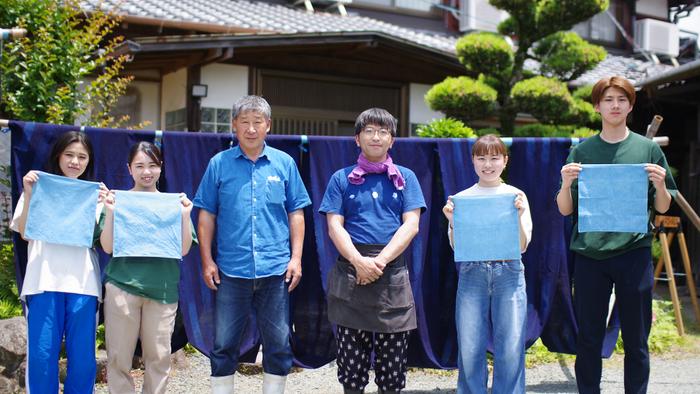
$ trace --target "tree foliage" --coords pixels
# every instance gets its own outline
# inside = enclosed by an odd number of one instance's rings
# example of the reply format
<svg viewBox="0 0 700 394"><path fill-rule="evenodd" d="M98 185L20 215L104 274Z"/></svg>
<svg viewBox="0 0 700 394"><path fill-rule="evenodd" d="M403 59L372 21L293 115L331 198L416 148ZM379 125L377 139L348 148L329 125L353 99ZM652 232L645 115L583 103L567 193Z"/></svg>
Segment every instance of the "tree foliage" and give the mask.
<svg viewBox="0 0 700 394"><path fill-rule="evenodd" d="M493 112L497 94L496 90L483 81L463 76L454 78L448 77L442 82L433 86L426 94L426 100L432 109L442 111L449 117L465 120L478 119L489 115Z"/></svg>
<svg viewBox="0 0 700 394"><path fill-rule="evenodd" d="M503 36L486 32L477 32L479 33L469 34L462 37L456 42L456 52L460 61L466 68L468 72L476 76L480 74L499 76L507 74L511 70L513 63L513 53L511 48Z"/></svg>
<svg viewBox="0 0 700 394"><path fill-rule="evenodd" d="M127 119L115 119L108 113L126 89L132 78L120 75L127 56L113 56L114 51L123 39L119 36L113 37L112 31L120 20L113 12L105 13L98 10L86 15L81 11L77 0L3 0L3 6L0 10L0 27L22 27L28 30L28 37L5 43L3 60L0 66L3 81L2 90L3 99L0 109L6 116L18 119L54 123L72 124L79 120L84 124L101 127L117 125Z"/></svg>
<svg viewBox="0 0 700 394"><path fill-rule="evenodd" d="M534 49L534 58L540 62L540 72L544 75L554 77L566 81L574 80L587 71L593 68L605 58L606 52L603 48L589 43L573 32L562 32L560 31L546 37L538 42Z"/></svg>
<svg viewBox="0 0 700 394"><path fill-rule="evenodd" d="M418 128L417 133L418 137L433 138L469 138L476 137L474 130L467 126L462 122L458 120L450 118L444 118L442 119L437 119L433 120L429 123Z"/></svg>
<svg viewBox="0 0 700 394"><path fill-rule="evenodd" d="M575 79L585 72L593 68L605 57L606 53L602 47L590 44L572 32L562 32L570 29L574 24L588 19L608 7L608 0L488 0L492 5L508 12L510 16L498 26L499 34L479 32L469 34L458 40L455 50L469 77L449 78L429 91L425 98L431 108L465 121L476 119L481 113L458 107L474 101L464 95L478 96L480 107L497 111L503 134L513 135L515 119L518 112L529 112L543 123L562 122L573 122L588 126L597 117L592 107L578 98L573 98L560 80L567 81ZM475 80L491 87L497 93L491 106L482 101L488 96L483 95L484 88L474 89ZM526 70L524 66L527 59L537 60L540 65L539 70ZM504 36L508 36L517 44L512 48ZM439 86L441 94L436 94L432 90Z"/></svg>

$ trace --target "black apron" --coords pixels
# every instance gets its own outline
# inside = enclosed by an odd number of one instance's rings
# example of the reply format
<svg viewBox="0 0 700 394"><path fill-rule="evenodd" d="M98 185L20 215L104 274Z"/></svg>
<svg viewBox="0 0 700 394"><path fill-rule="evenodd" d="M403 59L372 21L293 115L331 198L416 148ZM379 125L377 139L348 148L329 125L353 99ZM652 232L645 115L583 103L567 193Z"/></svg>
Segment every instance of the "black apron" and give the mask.
<svg viewBox="0 0 700 394"><path fill-rule="evenodd" d="M355 268L344 258L340 255L328 278L328 311L329 319L332 323L355 329L384 333L391 333L411 330L417 328L414 299L411 288L408 270L402 254L386 266L379 279L367 285L356 284L356 277ZM356 244L355 246L362 256L373 257L379 254L385 245L368 245Z"/></svg>

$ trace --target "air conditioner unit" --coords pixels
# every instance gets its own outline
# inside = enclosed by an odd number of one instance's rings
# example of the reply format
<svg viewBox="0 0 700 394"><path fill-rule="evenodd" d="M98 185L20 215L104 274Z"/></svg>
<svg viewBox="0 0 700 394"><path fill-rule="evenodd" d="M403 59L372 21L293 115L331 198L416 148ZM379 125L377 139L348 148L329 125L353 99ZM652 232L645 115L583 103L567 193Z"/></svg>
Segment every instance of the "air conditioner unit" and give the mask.
<svg viewBox="0 0 700 394"><path fill-rule="evenodd" d="M498 24L509 16L506 12L498 9L489 4L488 0L460 0L460 32L475 30L496 32Z"/></svg>
<svg viewBox="0 0 700 394"><path fill-rule="evenodd" d="M635 20L634 35L635 44L642 50L657 54L677 57L679 53L679 30L676 24L652 19Z"/></svg>

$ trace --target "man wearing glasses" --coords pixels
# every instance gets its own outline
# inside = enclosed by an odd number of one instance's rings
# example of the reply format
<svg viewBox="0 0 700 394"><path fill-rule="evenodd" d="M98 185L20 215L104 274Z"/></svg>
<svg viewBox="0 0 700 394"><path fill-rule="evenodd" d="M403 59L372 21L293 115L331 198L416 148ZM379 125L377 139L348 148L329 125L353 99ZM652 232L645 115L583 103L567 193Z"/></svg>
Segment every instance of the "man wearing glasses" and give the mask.
<svg viewBox="0 0 700 394"><path fill-rule="evenodd" d="M319 212L327 217L330 238L341 255L328 277L328 308L329 320L336 325L338 379L346 393L361 393L368 383L372 349L375 353L375 381L381 393L397 393L405 387L407 353L409 332L417 327L413 296L403 253L418 232L420 214L426 207L421 189L415 174L407 168L394 164L388 152L393 144L396 133L396 119L384 109L372 108L360 113L355 123L355 141L361 151L356 164L339 170L330 179Z"/></svg>

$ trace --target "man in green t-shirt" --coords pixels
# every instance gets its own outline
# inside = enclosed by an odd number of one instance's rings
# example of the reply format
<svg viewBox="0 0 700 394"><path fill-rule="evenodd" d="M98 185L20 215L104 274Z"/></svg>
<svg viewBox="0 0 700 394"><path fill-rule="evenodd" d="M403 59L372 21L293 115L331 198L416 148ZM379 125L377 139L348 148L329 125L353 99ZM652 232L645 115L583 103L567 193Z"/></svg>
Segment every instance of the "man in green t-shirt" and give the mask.
<svg viewBox="0 0 700 394"><path fill-rule="evenodd" d="M602 118L602 130L573 149L561 170L562 182L557 198L558 209L562 215L573 215L573 227L570 247L575 258L574 297L578 326L577 352L575 370L579 393L599 393L602 368L601 354L607 319L610 295L614 285L620 320L625 353L624 374L625 393L646 393L649 371L648 337L651 328L653 273L651 254L652 233L578 232L578 177L584 164L644 164L649 178L648 198L650 220L655 212L663 213L668 210L676 188L664 155L659 146L651 140L630 131L626 126L626 118L634 106L635 94L633 85L623 77L616 76L599 80L592 90L592 102Z"/></svg>

